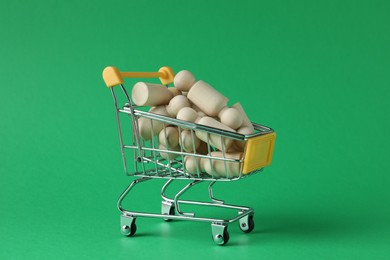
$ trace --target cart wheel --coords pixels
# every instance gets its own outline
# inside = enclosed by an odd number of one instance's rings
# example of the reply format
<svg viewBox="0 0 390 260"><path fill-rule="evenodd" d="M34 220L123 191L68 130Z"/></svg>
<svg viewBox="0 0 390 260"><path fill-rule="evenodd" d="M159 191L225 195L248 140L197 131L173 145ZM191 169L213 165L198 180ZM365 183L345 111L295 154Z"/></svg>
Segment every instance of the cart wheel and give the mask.
<svg viewBox="0 0 390 260"><path fill-rule="evenodd" d="M169 213L165 215L173 215L171 216L175 215L175 209L176 208L172 207L169 209ZM171 220L173 219L164 218L164 221L169 222L173 221Z"/></svg>
<svg viewBox="0 0 390 260"><path fill-rule="evenodd" d="M175 214L175 208L172 203L164 201L162 203L162 214L165 215L169 215L174 216ZM169 222L173 220L168 218L163 218L164 221Z"/></svg>
<svg viewBox="0 0 390 260"><path fill-rule="evenodd" d="M137 227L134 221L130 226L130 227L127 225L122 226L121 231L123 235L128 236L132 236L136 233Z"/></svg>
<svg viewBox="0 0 390 260"><path fill-rule="evenodd" d="M212 227L213 235L212 233L212 238L214 242L218 245L222 246L229 242L230 237L229 234L227 230L227 225L214 225L213 223Z"/></svg>
<svg viewBox="0 0 390 260"><path fill-rule="evenodd" d="M135 222L136 218L127 216L126 215L122 215L121 218L121 233L126 236L133 236L136 232L137 228Z"/></svg>
<svg viewBox="0 0 390 260"><path fill-rule="evenodd" d="M255 223L254 225L253 215L250 215L245 217L241 219L240 220L240 229L245 233L249 233L254 229Z"/></svg>

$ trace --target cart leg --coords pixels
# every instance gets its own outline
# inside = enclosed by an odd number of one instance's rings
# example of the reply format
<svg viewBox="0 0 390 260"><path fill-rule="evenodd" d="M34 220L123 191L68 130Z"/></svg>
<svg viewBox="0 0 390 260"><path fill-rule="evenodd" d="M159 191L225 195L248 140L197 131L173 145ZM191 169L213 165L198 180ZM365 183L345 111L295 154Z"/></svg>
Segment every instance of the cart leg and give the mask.
<svg viewBox="0 0 390 260"><path fill-rule="evenodd" d="M162 207L161 211L163 215L175 215L175 208L172 202L166 201L162 201ZM173 220L169 218L164 218L164 221L168 222Z"/></svg>
<svg viewBox="0 0 390 260"><path fill-rule="evenodd" d="M133 236L136 232L137 227L136 226L135 222L136 218L134 217L123 214L122 214L120 218L121 232L123 235L128 236Z"/></svg>
<svg viewBox="0 0 390 260"><path fill-rule="evenodd" d="M135 219L136 214L135 212L131 212L126 210L122 207L122 202L123 200L129 193L135 185L144 181L150 180L152 178L145 177L134 180L134 181L126 188L120 196L117 203L117 206L120 212L122 213L120 219L121 233L126 236L133 236L136 232L137 228L135 223L136 217Z"/></svg>
<svg viewBox="0 0 390 260"><path fill-rule="evenodd" d="M253 230L255 225L254 222L253 217L254 213L247 215L239 219L239 226L241 230L245 233L249 233ZM239 211L239 214L243 214L244 213L243 211Z"/></svg>
<svg viewBox="0 0 390 260"><path fill-rule="evenodd" d="M144 177L135 180L125 189L118 199L117 204L117 206L118 210L125 214L126 212L128 216L129 215L130 215L128 211L125 210L122 206L122 202L123 200L129 193L135 185L140 183L144 181L150 180L153 179L148 177Z"/></svg>
<svg viewBox="0 0 390 260"><path fill-rule="evenodd" d="M229 240L230 237L228 232L227 229L227 224L212 223L211 225L212 229L212 238L213 240L216 244L221 246L226 244Z"/></svg>
<svg viewBox="0 0 390 260"><path fill-rule="evenodd" d="M172 183L173 179L169 179L163 186L160 192L161 196L163 200L169 202L173 202L173 200L168 198L165 194L165 192L168 186Z"/></svg>
<svg viewBox="0 0 390 260"><path fill-rule="evenodd" d="M180 209L179 202L179 197L186 191L190 188L197 184L201 183L203 181L201 180L196 180L194 181L193 181L187 185L175 195L174 200L174 205L178 214L182 216L186 216L193 217L196 215L193 213L182 212Z"/></svg>
<svg viewBox="0 0 390 260"><path fill-rule="evenodd" d="M215 183L215 181L211 181L213 182L210 182L209 187L208 185L209 196L212 201L219 204L224 204L224 201L222 200L217 199L214 197L212 187Z"/></svg>

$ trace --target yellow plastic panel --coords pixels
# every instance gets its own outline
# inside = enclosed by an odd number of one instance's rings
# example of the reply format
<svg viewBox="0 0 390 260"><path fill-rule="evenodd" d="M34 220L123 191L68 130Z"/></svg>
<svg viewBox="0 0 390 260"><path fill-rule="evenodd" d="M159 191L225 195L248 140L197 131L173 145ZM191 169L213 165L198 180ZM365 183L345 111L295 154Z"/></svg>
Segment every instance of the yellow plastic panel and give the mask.
<svg viewBox="0 0 390 260"><path fill-rule="evenodd" d="M119 71L116 67L111 66L107 66L103 71L103 78L107 86L107 87L111 88L117 85L122 84L123 84L123 80L121 75Z"/></svg>
<svg viewBox="0 0 390 260"><path fill-rule="evenodd" d="M251 138L247 140L247 146L244 159L243 166L243 174L246 174L260 168L270 165L272 161L272 157L274 148L274 144L276 137L276 133L272 133L263 135Z"/></svg>
<svg viewBox="0 0 390 260"><path fill-rule="evenodd" d="M159 78L163 85L167 85L173 82L174 78L174 73L172 69L173 68L167 67L169 66L164 66L159 69L159 72L163 74L159 77Z"/></svg>

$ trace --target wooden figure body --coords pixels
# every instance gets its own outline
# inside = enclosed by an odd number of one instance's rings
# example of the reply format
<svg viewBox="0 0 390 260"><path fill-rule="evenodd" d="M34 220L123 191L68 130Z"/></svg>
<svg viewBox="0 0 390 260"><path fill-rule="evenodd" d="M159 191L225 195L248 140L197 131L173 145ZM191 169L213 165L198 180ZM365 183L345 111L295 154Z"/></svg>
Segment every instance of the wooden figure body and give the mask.
<svg viewBox="0 0 390 260"><path fill-rule="evenodd" d="M219 113L218 116L220 119L221 123L222 123L229 127L233 129L237 129L241 126L243 122L243 118L240 112L235 108L224 107Z"/></svg>
<svg viewBox="0 0 390 260"><path fill-rule="evenodd" d="M215 147L220 150L222 150L223 149L221 140L221 136L214 134L209 134L209 139L208 141L207 134L208 133L201 131L196 131L196 136L201 140L207 143L209 141L211 145ZM196 123L228 131L235 132L235 130L219 122L213 118L206 116L201 118L196 122ZM223 140L223 145L226 152L230 147L233 141L233 139L227 138L222 138Z"/></svg>
<svg viewBox="0 0 390 260"><path fill-rule="evenodd" d="M228 99L212 87L207 83L201 80L195 83L191 88L188 93L187 98L192 102L198 107L205 113L210 116L217 116L222 109L227 106Z"/></svg>
<svg viewBox="0 0 390 260"><path fill-rule="evenodd" d="M181 91L188 92L195 82L196 81L194 75L190 72L186 70L182 70L175 75L174 80L174 84L177 89Z"/></svg>
<svg viewBox="0 0 390 260"><path fill-rule="evenodd" d="M178 112L183 108L186 107L190 107L191 105L189 101L186 96L180 95L178 95L172 98L167 106L167 110L169 114L173 117L176 117Z"/></svg>
<svg viewBox="0 0 390 260"><path fill-rule="evenodd" d="M239 102L237 102L231 107L238 110L240 114L243 119L243 121L241 127L244 126L248 127L252 129L252 133L254 132L254 128L251 122L246 114L244 110ZM249 132L248 134L250 134Z"/></svg>
<svg viewBox="0 0 390 260"><path fill-rule="evenodd" d="M214 177L238 177L240 171L241 163L228 161L224 162L223 160L211 159L202 158L201 161L201 165L204 170L210 175L214 174ZM241 152L229 153L224 153L225 157L224 157L222 152L218 151L213 151L215 152L211 152L211 156L223 158L235 159L237 160L241 159L242 155L242 153ZM225 169L225 165L226 163L226 167Z"/></svg>
<svg viewBox="0 0 390 260"><path fill-rule="evenodd" d="M169 103L173 96L172 92L168 90L165 86L159 84L155 84L142 82L137 82L134 86L132 90L132 99L136 105L141 106L153 106L164 105Z"/></svg>
<svg viewBox="0 0 390 260"><path fill-rule="evenodd" d="M177 154L164 152L160 152L160 154L164 159L168 160L172 160L178 157L179 155ZM180 152L180 148L179 146L173 147L167 147L161 144L159 145L159 149L164 150L168 150L178 152Z"/></svg>
<svg viewBox="0 0 390 260"><path fill-rule="evenodd" d="M178 128L173 126L167 126L160 131L159 136L159 142L166 147L174 147L178 146L179 142L179 135Z"/></svg>
<svg viewBox="0 0 390 260"><path fill-rule="evenodd" d="M200 144L200 141L196 134L194 133L190 130L183 130L182 132L181 130L180 141L180 145L186 153L187 152L191 152L196 151Z"/></svg>
<svg viewBox="0 0 390 260"><path fill-rule="evenodd" d="M143 117L138 119L138 126L139 132L141 136L144 140L149 140L153 137L152 134L156 135L163 129L164 125L161 121L153 120L146 118ZM170 116L166 110L165 106L161 105L163 106L152 107L149 111L151 113L157 114L165 116L170 117Z"/></svg>
<svg viewBox="0 0 390 260"><path fill-rule="evenodd" d="M180 120L186 121L194 123L199 117L198 113L192 108L190 107L185 107L181 109L180 109L178 113L177 114L176 118Z"/></svg>
<svg viewBox="0 0 390 260"><path fill-rule="evenodd" d="M200 173L205 170L204 169L201 164L201 161L199 157L191 156L185 156L184 159L184 164L186 171L192 175L197 175L199 170L199 174Z"/></svg>
<svg viewBox="0 0 390 260"><path fill-rule="evenodd" d="M182 92L176 88L174 87L169 87L168 90L173 94L173 98L174 97L178 95L182 95Z"/></svg>

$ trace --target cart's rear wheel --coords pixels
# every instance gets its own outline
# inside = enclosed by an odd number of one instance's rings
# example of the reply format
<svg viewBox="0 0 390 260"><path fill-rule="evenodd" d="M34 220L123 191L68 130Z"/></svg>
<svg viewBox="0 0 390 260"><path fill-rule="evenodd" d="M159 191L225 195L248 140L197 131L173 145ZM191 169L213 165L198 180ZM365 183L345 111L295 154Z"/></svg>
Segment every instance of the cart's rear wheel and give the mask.
<svg viewBox="0 0 390 260"><path fill-rule="evenodd" d="M230 238L230 236L227 230L227 227L224 231L224 235L223 233L224 239L224 243L221 245L225 245L227 242L228 244L228 242Z"/></svg>
<svg viewBox="0 0 390 260"><path fill-rule="evenodd" d="M169 215L174 216L175 214L175 208L173 206L169 209L169 213L167 214L164 215ZM173 221L171 220L173 219L168 218L164 218L163 220L167 222Z"/></svg>
<svg viewBox="0 0 390 260"><path fill-rule="evenodd" d="M253 215L250 215L245 217L241 219L240 220L240 229L245 233L249 233L253 230L255 226L253 218Z"/></svg>
<svg viewBox="0 0 390 260"><path fill-rule="evenodd" d="M173 204L171 202L163 201L162 204L162 214L165 215L169 215L174 216L175 214L175 208ZM173 220L169 218L163 218L164 221L169 222Z"/></svg>

